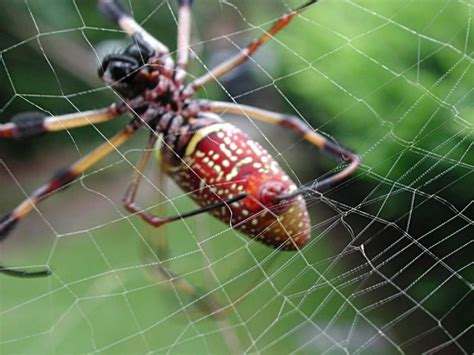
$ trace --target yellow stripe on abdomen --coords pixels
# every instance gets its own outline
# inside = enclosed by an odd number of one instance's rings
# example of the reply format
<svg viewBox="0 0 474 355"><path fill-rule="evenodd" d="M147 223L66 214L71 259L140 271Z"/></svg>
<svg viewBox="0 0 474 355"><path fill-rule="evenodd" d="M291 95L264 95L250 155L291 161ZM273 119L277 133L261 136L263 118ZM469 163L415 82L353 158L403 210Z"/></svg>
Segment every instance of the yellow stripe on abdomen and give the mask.
<svg viewBox="0 0 474 355"><path fill-rule="evenodd" d="M213 133L224 130L235 129L233 125L229 123L218 123L208 126L204 127L195 132L187 146L185 152L185 157L190 156L194 153L199 142L207 136Z"/></svg>

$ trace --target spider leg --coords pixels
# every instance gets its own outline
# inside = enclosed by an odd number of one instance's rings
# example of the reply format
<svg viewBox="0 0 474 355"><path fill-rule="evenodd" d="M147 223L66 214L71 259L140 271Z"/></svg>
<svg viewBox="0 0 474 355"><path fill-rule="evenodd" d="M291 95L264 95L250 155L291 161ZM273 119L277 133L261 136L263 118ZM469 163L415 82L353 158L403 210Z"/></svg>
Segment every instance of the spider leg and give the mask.
<svg viewBox="0 0 474 355"><path fill-rule="evenodd" d="M173 66L173 61L169 54L169 48L149 33L129 15L123 6L118 0L98 0L98 9L106 18L115 23L131 37L140 37L148 46L154 50L157 57L162 57L165 65L170 70Z"/></svg>
<svg viewBox="0 0 474 355"><path fill-rule="evenodd" d="M39 203L60 189L65 187L80 176L83 172L87 170L103 158L115 150L121 145L130 139L140 126L132 123L126 126L123 130L91 152L66 169L57 172L49 182L35 190L29 197L22 202L10 213L0 219L0 241L6 239L19 221L24 218L34 209L36 209ZM28 272L0 266L0 272L13 276L24 277L34 277L47 276L50 270L35 272Z"/></svg>
<svg viewBox="0 0 474 355"><path fill-rule="evenodd" d="M167 232L165 232L155 241L153 249L158 257L158 262L156 256L147 251L144 258L150 271L150 275L155 279L157 283L161 283L165 280L169 281L173 286L175 291L184 294L194 301L193 305L203 313L209 315L217 320L220 320L228 316L238 303L245 299L245 295L255 287L255 282L251 282L251 287L237 299L232 301L232 307L220 305L213 293L214 290L203 289L194 285L184 276L172 270L169 265L171 261L170 257ZM166 191L166 185L164 184L165 174L160 168L159 177L160 191ZM164 205L161 203L159 207L161 214L164 214ZM166 225L160 228L166 228Z"/></svg>
<svg viewBox="0 0 474 355"><path fill-rule="evenodd" d="M196 302L196 306L203 312L210 314L217 318L223 315L214 299L195 287L184 277L168 268L169 260L169 246L166 231L160 237L153 241L153 250L155 251L159 261L157 261L155 255L152 255L147 249L144 257L145 261L149 267L150 274L159 284L165 280L169 281L174 287L176 292L180 292L185 294ZM158 182L160 191L167 191L166 182L166 175L163 169L159 169L158 173ZM159 214L165 214L164 204L159 204ZM139 170L143 164L139 163L138 168ZM136 174L138 177L142 174ZM165 229L165 226L160 227Z"/></svg>
<svg viewBox="0 0 474 355"><path fill-rule="evenodd" d="M139 184L142 178L145 167L148 162L157 139L156 135L152 133L148 141L145 151L139 161L131 182L123 199L124 206L129 212L137 214L144 220L151 225L158 228L170 222L204 213L209 211L238 201L246 197L245 193L234 198L201 208L176 216L163 218L150 214L135 204L135 199ZM196 287L184 277L171 270L161 263L157 263L155 259L150 259L149 262L152 266L150 269L154 278L161 280L163 277L172 283L177 291L184 293L193 300L198 308L205 313L211 315L216 318L220 318L226 316L230 309L224 309L218 306L213 297L208 296L204 291ZM163 244L159 247L158 254L160 260L166 259L167 253L162 247L167 248L167 244L165 240Z"/></svg>
<svg viewBox="0 0 474 355"><path fill-rule="evenodd" d="M184 277L152 259L148 261L151 266L152 275L157 281L162 282L163 277L167 280L172 283L176 290L185 294L195 302L196 307L206 314L208 314L217 319L223 318L229 313L230 309L221 307L217 303L209 293L195 286Z"/></svg>
<svg viewBox="0 0 474 355"><path fill-rule="evenodd" d="M339 182L345 179L353 173L360 164L361 160L359 156L335 143L330 141L325 137L315 132L305 123L297 117L274 112L257 108L250 106L223 102L203 100L199 102L202 109L217 113L231 113L242 116L245 116L265 122L289 128L299 134L302 138L328 152L332 155L349 163L343 170L316 183L308 186L301 187L293 193L279 197L280 200L291 198L306 192L312 193L316 189L321 190L330 187Z"/></svg>
<svg viewBox="0 0 474 355"><path fill-rule="evenodd" d="M136 205L135 206L134 199L132 193L133 189L131 186L123 201L124 207L131 213L135 214L139 216L146 222L153 226L158 228L165 224L175 221L198 215L204 213L226 206L239 201L247 197L246 193L241 194L237 196L227 200L223 200L213 204L203 207L198 208L178 215L166 217L159 217L147 212L143 209Z"/></svg>
<svg viewBox="0 0 474 355"><path fill-rule="evenodd" d="M152 134L148 142L147 147L138 164L138 166L132 178L132 181L122 201L125 208L131 213L138 215L146 222L155 227L159 227L167 223L201 214L233 203L241 200L247 196L247 194L241 194L231 199L220 201L214 204L196 209L179 215L167 217L161 217L151 214L135 204L135 199L138 187L145 168L151 154L154 145L156 141L156 135ZM166 114L161 118L160 123L167 126L168 136L164 138L164 139L168 146L173 146L178 136L178 130L182 123L182 117ZM165 127L161 127L161 130L165 130Z"/></svg>
<svg viewBox="0 0 474 355"><path fill-rule="evenodd" d="M222 319L228 316L246 297L250 293L256 288L261 281L262 275L255 276L245 289L241 291L238 297L232 299L232 303L228 305L220 305L212 292L216 290L207 290L195 286L185 277L177 273L165 266L166 260L168 256L167 250L163 251L161 244L158 250L159 262L148 256L148 263L152 272L152 276L159 282L162 282L163 278L172 283L176 290L185 294L195 302L195 306L202 312L216 319ZM266 263L265 268L267 271L278 258L274 257ZM163 247L167 248L167 244Z"/></svg>
<svg viewBox="0 0 474 355"><path fill-rule="evenodd" d="M143 154L132 177L132 180L122 200L122 202L126 209L131 212L134 212L141 209L137 207L134 203L136 196L137 190L143 175L143 172L148 162L157 139L158 138L154 132L152 132L148 141L147 145Z"/></svg>
<svg viewBox="0 0 474 355"><path fill-rule="evenodd" d="M168 239L167 232L160 234L160 237L152 241L152 247L157 256L151 254L147 248L144 258L150 272L151 277L158 283L162 283L164 279L168 281L173 285L176 292L184 293L193 300L198 308L203 312L217 318L224 315L214 299L201 290L195 287L184 277L170 269L168 265L170 262ZM166 174L163 169L159 169L158 179L159 189L166 194L167 189L166 178ZM165 205L161 203L158 207L160 214L165 214ZM166 225L160 228L165 229ZM158 261L155 257L158 256Z"/></svg>
<svg viewBox="0 0 474 355"><path fill-rule="evenodd" d="M40 112L26 112L15 115L10 122L4 124L0 124L0 137L5 138L25 138L45 133L75 128L109 121L119 116L125 112L125 106L114 104L108 108L68 114L57 116L47 116Z"/></svg>
<svg viewBox="0 0 474 355"><path fill-rule="evenodd" d="M176 72L175 77L177 81L182 82L186 74L185 69L189 59L189 45L191 29L191 8L192 0L178 0L179 9L178 22L177 54Z"/></svg>
<svg viewBox="0 0 474 355"><path fill-rule="evenodd" d="M310 0L305 4L283 15L279 19L268 32L252 41L249 45L238 54L228 59L204 75L191 82L185 90L186 95L190 95L211 81L222 76L248 60L252 56L254 52L271 39L281 30L287 26L295 16L299 14L311 5L317 2L319 0Z"/></svg>

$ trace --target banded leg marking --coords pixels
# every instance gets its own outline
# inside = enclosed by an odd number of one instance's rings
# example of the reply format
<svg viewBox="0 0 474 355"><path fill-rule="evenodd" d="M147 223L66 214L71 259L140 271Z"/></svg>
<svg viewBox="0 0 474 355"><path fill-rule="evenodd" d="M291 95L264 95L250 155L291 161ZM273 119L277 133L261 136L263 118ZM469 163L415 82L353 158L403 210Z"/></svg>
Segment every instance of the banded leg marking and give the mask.
<svg viewBox="0 0 474 355"><path fill-rule="evenodd" d="M68 114L57 116L48 116L40 112L26 112L15 115L10 122L4 124L0 124L0 137L5 138L25 138L35 136L44 133L65 130L109 121L119 116L125 112L124 108L114 104L108 108Z"/></svg>

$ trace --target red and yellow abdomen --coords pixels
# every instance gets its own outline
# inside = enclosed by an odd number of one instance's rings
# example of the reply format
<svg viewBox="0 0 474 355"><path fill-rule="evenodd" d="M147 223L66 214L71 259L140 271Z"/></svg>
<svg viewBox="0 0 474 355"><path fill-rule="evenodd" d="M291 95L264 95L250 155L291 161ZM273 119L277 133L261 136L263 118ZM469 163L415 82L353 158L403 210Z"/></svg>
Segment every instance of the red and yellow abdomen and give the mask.
<svg viewBox="0 0 474 355"><path fill-rule="evenodd" d="M252 140L238 128L228 123L215 123L200 129L194 133L187 145L182 161L177 165L166 164L165 168L169 174L183 190L190 193L191 197L202 207L208 206L247 193L247 197L230 205L212 210L211 213L220 220L247 235L269 246L293 250L304 245L310 237L310 221L304 199L300 196L281 202L275 198L295 191L297 187L276 162L260 144Z"/></svg>

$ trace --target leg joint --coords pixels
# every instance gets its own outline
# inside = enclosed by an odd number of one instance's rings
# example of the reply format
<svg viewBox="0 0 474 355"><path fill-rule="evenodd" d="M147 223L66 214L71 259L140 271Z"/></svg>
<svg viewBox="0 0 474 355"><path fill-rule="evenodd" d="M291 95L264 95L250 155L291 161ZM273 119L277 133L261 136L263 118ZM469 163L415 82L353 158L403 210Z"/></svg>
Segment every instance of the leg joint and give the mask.
<svg viewBox="0 0 474 355"><path fill-rule="evenodd" d="M335 143L328 140L325 144L324 149L334 155L339 156L342 160L350 162L358 162L358 164L361 160L360 156L342 147Z"/></svg>
<svg viewBox="0 0 474 355"><path fill-rule="evenodd" d="M75 172L70 169L61 169L55 173L48 187L47 192L48 193L52 192L58 189L66 186L70 183L74 181L78 176Z"/></svg>
<svg viewBox="0 0 474 355"><path fill-rule="evenodd" d="M300 119L294 116L285 115L281 121L279 123L282 127L291 129L299 134L304 135L308 132L310 131L309 127Z"/></svg>
<svg viewBox="0 0 474 355"><path fill-rule="evenodd" d="M15 128L14 135L15 138L24 138L39 135L46 132L44 124L45 118L47 116L42 113L38 112L25 112L16 115L12 118L11 122L15 124Z"/></svg>

